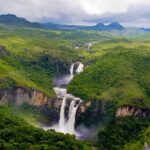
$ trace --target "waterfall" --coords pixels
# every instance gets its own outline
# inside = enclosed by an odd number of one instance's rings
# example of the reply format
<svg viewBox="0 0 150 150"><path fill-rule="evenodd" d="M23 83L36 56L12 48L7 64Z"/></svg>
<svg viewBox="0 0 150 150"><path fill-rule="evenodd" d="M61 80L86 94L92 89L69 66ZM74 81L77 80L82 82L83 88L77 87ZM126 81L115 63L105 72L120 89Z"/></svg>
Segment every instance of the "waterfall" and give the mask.
<svg viewBox="0 0 150 150"><path fill-rule="evenodd" d="M72 80L74 76L74 65L76 64L72 64L70 70L70 80Z"/></svg>
<svg viewBox="0 0 150 150"><path fill-rule="evenodd" d="M61 132L66 133L75 134L75 123L76 113L79 106L81 102L81 100L80 99L73 96L69 94L67 94L63 99L60 111L59 127L58 125L59 129L57 129ZM65 111L66 103L68 98L73 100L70 102L68 116L68 120L65 119ZM79 102L78 103L78 104L75 103Z"/></svg>
<svg viewBox="0 0 150 150"><path fill-rule="evenodd" d="M56 85L56 87L54 87L54 90L58 98L64 99L62 101L62 102L60 110L60 114L59 123L54 125L47 129L53 129L59 132L74 134L76 134L75 129L75 122L77 110L79 106L81 103L81 99L74 96L70 94L67 94L67 89L65 87L73 78L74 76L74 72L78 74L82 72L84 67L84 65L82 63L78 62L73 64L72 64L70 68L70 75L66 75L64 78L64 76L60 78L55 81ZM68 118L65 118L65 110L67 105L68 99L70 103L69 105ZM74 70L76 67L74 66L77 65L77 68L78 69ZM65 85L65 86L61 86L61 85Z"/></svg>
<svg viewBox="0 0 150 150"><path fill-rule="evenodd" d="M56 86L55 91L58 97L64 96L63 97L63 99L60 110L60 114L59 125L58 124L59 129L57 129L61 132L66 133L75 134L75 125L76 113L79 106L81 102L81 99L74 96L70 94L67 94L67 89L65 92L65 90L61 88L57 88ZM69 105L68 120L65 119L65 110L67 99L71 99L72 100ZM70 82L73 79L74 75L74 69L75 64L77 64L77 63L76 63L75 63L71 65L70 70ZM82 72L84 67L85 66L81 63L78 63L78 64L78 66L76 70L75 71L78 74ZM66 95L63 95L64 94ZM77 103L79 104L76 104Z"/></svg>
<svg viewBox="0 0 150 150"><path fill-rule="evenodd" d="M54 90L56 94L57 97L60 98L64 98L65 97L67 93L67 89L63 88L55 87Z"/></svg>
<svg viewBox="0 0 150 150"><path fill-rule="evenodd" d="M75 101L73 99L70 104L69 109L68 118L70 118L72 110L73 109L75 105Z"/></svg>
<svg viewBox="0 0 150 150"><path fill-rule="evenodd" d="M74 75L74 68L75 64L78 64L78 66L76 70L75 71L78 75L79 73L83 72L84 66L83 64L79 62L79 64L77 63L73 63L70 68L70 81L73 79Z"/></svg>
<svg viewBox="0 0 150 150"><path fill-rule="evenodd" d="M84 65L81 63L80 62L76 71L77 74L81 73L82 72L83 72Z"/></svg>
<svg viewBox="0 0 150 150"><path fill-rule="evenodd" d="M81 102L78 102L80 103L75 106L75 102L77 102L73 100L70 105L69 113L69 117L67 123L67 125L66 126L69 133L74 134L75 132L75 119L77 110Z"/></svg>
<svg viewBox="0 0 150 150"><path fill-rule="evenodd" d="M60 132L62 130L63 131L65 127L65 108L66 104L67 94L63 99L61 106L60 113L59 126L59 127Z"/></svg>

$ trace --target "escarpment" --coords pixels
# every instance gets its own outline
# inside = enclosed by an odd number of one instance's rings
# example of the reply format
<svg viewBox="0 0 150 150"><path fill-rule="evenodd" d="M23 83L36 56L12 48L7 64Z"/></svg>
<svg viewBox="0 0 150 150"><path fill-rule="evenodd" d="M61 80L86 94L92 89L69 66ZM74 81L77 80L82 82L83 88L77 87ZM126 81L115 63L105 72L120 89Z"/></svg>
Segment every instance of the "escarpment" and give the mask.
<svg viewBox="0 0 150 150"><path fill-rule="evenodd" d="M46 105L50 107L54 107L59 108L61 104L61 101L57 100L57 98L50 98L41 92L37 90L29 88L23 87L15 87L17 88L5 89L0 90L0 103L1 105L5 104L9 104L20 105L24 103L27 103L31 105L38 106L42 106Z"/></svg>
<svg viewBox="0 0 150 150"><path fill-rule="evenodd" d="M0 105L9 104L16 105L20 105L24 103L27 103L31 105L38 106L47 106L48 108L57 110L58 113L59 111L62 103L62 99L56 98L58 97L51 98L39 91L34 89L23 87L15 87L17 88L5 89L1 89L0 92ZM86 101L81 103L78 109L76 118L78 123L80 124L86 118L90 118L92 115L92 118L99 118L104 114L106 114L108 110L112 107L113 104L110 104L103 101ZM144 109L128 105L123 105L119 107L118 107L116 111L116 117L120 117L133 116L131 117L140 116L146 116L150 115L150 110L146 109ZM66 104L67 110L69 109L69 105L70 101L69 99L68 102Z"/></svg>
<svg viewBox="0 0 150 150"><path fill-rule="evenodd" d="M1 89L0 92L0 105L10 104L13 105L20 105L24 103L27 103L34 106L46 106L50 108L52 108L58 110L60 109L62 103L62 99L55 97L51 98L46 95L43 93L35 89L24 87L13 87L15 88L5 89ZM90 102L86 103L83 103L79 109L79 112L82 113L87 110L88 107L90 107ZM69 107L69 104L71 100L68 100L68 104L67 102L66 107Z"/></svg>
<svg viewBox="0 0 150 150"><path fill-rule="evenodd" d="M51 98L46 95L43 93L35 89L24 87L13 87L15 88L5 89L1 89L0 92L0 105L8 104L19 105L24 104L22 103L27 103L31 105L38 106L48 106L49 108L53 108L59 110L61 106L62 101L63 100L56 97ZM94 113L97 114L99 114L105 111L105 108L104 103L96 101L95 102L89 101L85 102L82 102L78 110L78 115L86 113L89 109ZM68 100L66 107L69 107L70 100Z"/></svg>
<svg viewBox="0 0 150 150"><path fill-rule="evenodd" d="M132 106L128 105L123 105L119 107L118 108L116 112L116 116L118 117L122 117L133 116L131 117L140 116L146 116L150 115L150 110L146 109L144 109Z"/></svg>

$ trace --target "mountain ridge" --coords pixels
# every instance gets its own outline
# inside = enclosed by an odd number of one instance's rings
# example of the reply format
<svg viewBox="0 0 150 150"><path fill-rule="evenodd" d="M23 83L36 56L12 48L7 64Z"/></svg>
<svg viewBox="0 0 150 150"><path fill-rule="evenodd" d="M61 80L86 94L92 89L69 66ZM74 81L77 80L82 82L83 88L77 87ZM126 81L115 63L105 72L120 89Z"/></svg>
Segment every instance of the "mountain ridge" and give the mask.
<svg viewBox="0 0 150 150"><path fill-rule="evenodd" d="M15 15L11 14L7 14L5 15L0 15L0 23L11 25L20 26L30 27L34 27L38 28L41 27L40 23L35 22L31 22L25 19L25 18L18 17Z"/></svg>
<svg viewBox="0 0 150 150"><path fill-rule="evenodd" d="M103 24L104 23L99 23L95 25L91 26L86 26L80 25L82 26L78 25L62 25L60 24L46 23L42 25L46 28L52 29L50 28L57 29L65 29L76 30L80 29L78 30L101 30L99 31L105 30L109 30L107 31L114 30L123 30L124 28L122 25L116 22L113 22L107 25Z"/></svg>
<svg viewBox="0 0 150 150"><path fill-rule="evenodd" d="M17 17L16 15L10 14L6 14L4 15L0 15L0 23L5 24L17 26L29 27L38 28L56 29L67 30L101 30L99 31L104 30L109 30L107 31L113 30L122 30L125 28L122 25L117 22L113 22L108 25L102 24L104 23L99 23L97 24L92 26L74 25L57 24L53 23L45 23L31 22L26 19L21 17Z"/></svg>
<svg viewBox="0 0 150 150"><path fill-rule="evenodd" d="M1 15L0 16L0 24L9 25L18 27L33 28L40 28L56 30L85 30L102 31L111 31L115 30L118 31L122 31L127 28L120 24L121 23L116 22L112 22L108 24L100 23L96 23L98 24L90 26L88 25L74 25L60 24L49 22L45 23L35 22L28 21L28 20L22 17L19 17L13 14L3 14ZM150 30L150 28L146 28L143 27L139 28L135 28L137 29L145 32L149 32Z"/></svg>

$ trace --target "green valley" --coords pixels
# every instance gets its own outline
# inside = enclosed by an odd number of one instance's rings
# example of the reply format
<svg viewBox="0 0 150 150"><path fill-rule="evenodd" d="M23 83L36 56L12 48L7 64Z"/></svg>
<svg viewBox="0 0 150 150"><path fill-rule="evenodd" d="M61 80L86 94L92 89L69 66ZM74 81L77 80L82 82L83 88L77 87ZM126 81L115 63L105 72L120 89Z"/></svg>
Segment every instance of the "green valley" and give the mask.
<svg viewBox="0 0 150 150"><path fill-rule="evenodd" d="M108 25L98 24L94 26L76 26L66 25L33 23L26 20L9 15L5 19L5 14L0 20L0 150L69 150L140 150L144 148L144 144L150 147L150 49L150 32L137 28L125 28L118 23L113 23Z"/></svg>

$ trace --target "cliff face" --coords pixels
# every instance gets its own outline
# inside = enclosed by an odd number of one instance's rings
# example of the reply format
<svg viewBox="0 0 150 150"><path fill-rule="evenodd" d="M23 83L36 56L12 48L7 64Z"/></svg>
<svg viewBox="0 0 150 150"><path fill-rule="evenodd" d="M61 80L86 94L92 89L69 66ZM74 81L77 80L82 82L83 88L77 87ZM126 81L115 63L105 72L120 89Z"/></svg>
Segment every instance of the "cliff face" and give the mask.
<svg viewBox="0 0 150 150"><path fill-rule="evenodd" d="M114 105L110 103L103 101L95 100L93 101L86 101L82 103L81 104L77 112L76 119L76 125L82 124L83 125L88 126L88 127L93 125L93 124L95 125L101 121L102 121L104 115L105 117L108 113L108 110Z"/></svg>
<svg viewBox="0 0 150 150"><path fill-rule="evenodd" d="M139 116L146 116L150 114L150 111L146 109L142 109L137 107L126 105L122 105L124 106L121 106L117 109L116 114L117 117L121 117L132 116L132 117Z"/></svg>
<svg viewBox="0 0 150 150"><path fill-rule="evenodd" d="M92 102L90 100L89 102L81 103L80 108L79 106L78 112L83 113L85 113L87 110L92 104Z"/></svg>
<svg viewBox="0 0 150 150"><path fill-rule="evenodd" d="M27 103L31 105L38 106L47 106L48 108L55 109L59 115L60 106L61 108L62 99L54 98L50 98L41 92L34 89L27 88L23 87L17 87L19 88L14 88L10 89L0 90L0 105L7 104L20 105L24 103ZM78 123L82 122L84 120L85 123L85 119L94 118L100 119L100 117L108 111L106 110L112 108L112 104L109 104L102 101L89 101L81 103L81 104L78 109L76 118ZM124 106L121 106L117 109L116 114L117 117L136 116L140 115L141 116L145 116L150 115L150 110L138 108L138 107L131 106L127 105L122 105ZM70 100L69 102L69 99L68 102L66 106L68 112Z"/></svg>
<svg viewBox="0 0 150 150"><path fill-rule="evenodd" d="M60 109L62 101L62 99L54 98L52 99L45 95L41 92L34 89L27 88L23 87L20 87L16 88L0 90L0 105L7 104L11 104L20 105L24 103L25 102L29 104L37 106L41 106L46 105L52 108ZM86 113L87 110L91 108L92 108L92 112L95 113L99 114L101 113L105 113L106 109L106 104L101 101L97 101L91 102L93 101L90 101L81 103L77 113ZM122 117L128 116L147 115L148 111L147 110L132 106L126 105L122 105L117 109L116 114L117 117L121 116ZM69 108L69 105L68 106Z"/></svg>
<svg viewBox="0 0 150 150"><path fill-rule="evenodd" d="M56 98L52 99L45 95L41 92L37 91L38 90L23 87L20 87L11 89L0 90L0 105L7 104L11 104L20 105L24 103L27 103L31 105L38 106L45 106L45 105L50 107L53 108L59 109L61 105L61 100L59 100Z"/></svg>
<svg viewBox="0 0 150 150"><path fill-rule="evenodd" d="M38 91L34 89L22 87L17 87L19 88L15 88L0 90L0 105L7 104L20 105L24 103L27 103L31 105L38 106L47 106L50 108L51 108L55 109L59 111L60 107L61 107L62 99L54 98L50 98L42 93L43 92ZM78 111L77 116L79 116L85 113L90 109L91 109L91 113L92 112L97 115L98 115L103 111L104 111L102 106L104 106L99 102L97 101L93 102L89 101L87 102L83 102L79 107ZM69 105L71 101L70 102L69 98L66 106L68 111L69 108Z"/></svg>
<svg viewBox="0 0 150 150"><path fill-rule="evenodd" d="M31 105L38 106L43 106L45 105L50 107L51 108L60 109L62 101L62 99L54 98L50 98L42 93L43 92L37 91L38 90L23 87L20 87L16 88L6 89L0 90L0 105L9 104L20 105L24 103L27 103ZM84 103L79 107L79 111L80 113L84 113L88 108L89 107L91 106L91 101ZM68 105L65 107L69 107L70 100L68 100Z"/></svg>

